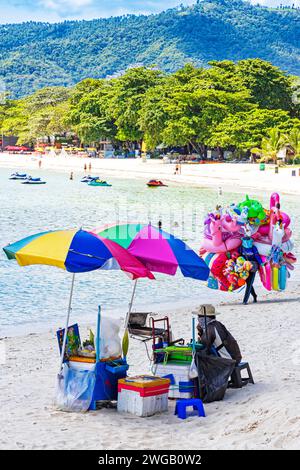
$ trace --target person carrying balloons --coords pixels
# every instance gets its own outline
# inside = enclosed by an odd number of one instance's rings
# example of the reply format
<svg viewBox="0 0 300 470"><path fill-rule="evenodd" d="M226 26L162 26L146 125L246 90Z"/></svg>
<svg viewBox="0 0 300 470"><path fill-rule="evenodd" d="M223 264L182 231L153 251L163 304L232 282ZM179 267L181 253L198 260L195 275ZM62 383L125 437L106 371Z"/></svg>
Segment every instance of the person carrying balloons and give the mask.
<svg viewBox="0 0 300 470"><path fill-rule="evenodd" d="M253 285L257 271L258 271L259 267L264 265L263 261L258 252L257 248L253 245L253 239L247 235L242 238L242 244L239 249L240 254L247 260L245 261L251 262L252 267L251 267L249 275L246 280L246 287L245 294L243 300L243 304L247 304L251 295L252 295L254 303L258 302L257 301L257 295Z"/></svg>

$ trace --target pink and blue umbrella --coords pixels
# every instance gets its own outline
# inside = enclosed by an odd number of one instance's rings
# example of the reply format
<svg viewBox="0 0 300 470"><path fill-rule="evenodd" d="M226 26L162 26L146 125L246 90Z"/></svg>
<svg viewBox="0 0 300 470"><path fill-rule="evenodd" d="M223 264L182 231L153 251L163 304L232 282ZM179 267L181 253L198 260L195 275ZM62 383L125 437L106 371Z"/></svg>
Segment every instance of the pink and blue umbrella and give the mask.
<svg viewBox="0 0 300 470"><path fill-rule="evenodd" d="M138 259L151 271L162 273L169 275L175 275L179 268L184 277L189 277L194 279L206 281L209 275L209 270L206 264L185 242L171 234L149 224L126 223L115 225L107 225L91 230L93 232L102 237L113 241L127 250L127 251Z"/></svg>

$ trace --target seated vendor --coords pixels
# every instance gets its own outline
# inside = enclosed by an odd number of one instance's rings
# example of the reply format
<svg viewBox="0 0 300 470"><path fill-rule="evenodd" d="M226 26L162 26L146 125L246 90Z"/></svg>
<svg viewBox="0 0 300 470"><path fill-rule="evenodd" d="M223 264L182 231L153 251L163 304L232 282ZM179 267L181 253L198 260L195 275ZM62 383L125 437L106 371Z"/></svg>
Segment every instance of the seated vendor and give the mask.
<svg viewBox="0 0 300 470"><path fill-rule="evenodd" d="M216 316L220 313L215 311L215 307L210 304L201 305L194 313L198 315L198 323L197 328L198 330L199 340L209 351L213 346L221 358L234 359L238 365L242 358L239 346L235 339L222 323L216 320Z"/></svg>

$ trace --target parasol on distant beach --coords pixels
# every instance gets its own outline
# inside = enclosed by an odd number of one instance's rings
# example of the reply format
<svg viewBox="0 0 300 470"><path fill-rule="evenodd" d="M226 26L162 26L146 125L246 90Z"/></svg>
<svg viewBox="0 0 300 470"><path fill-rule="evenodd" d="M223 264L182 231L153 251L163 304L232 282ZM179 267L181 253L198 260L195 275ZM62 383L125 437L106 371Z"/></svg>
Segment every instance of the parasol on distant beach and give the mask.
<svg viewBox="0 0 300 470"><path fill-rule="evenodd" d="M122 224L106 225L92 230L92 232L102 237L115 242L120 246L127 249L128 252L134 256L146 266L150 271L162 273L169 275L175 275L179 269L185 278L186 277L199 280L206 281L209 275L209 269L206 264L184 241L165 231L150 224L132 223L126 223ZM135 281L131 300L125 322L125 332L127 329L128 323L133 304L137 282Z"/></svg>
<svg viewBox="0 0 300 470"><path fill-rule="evenodd" d="M71 287L65 330L60 363L60 372L63 364L69 321L70 317L75 278L75 273L82 273L100 269L104 270L119 269L125 272L130 278L134 280L145 277L150 279L154 279L153 274L138 260L126 250L115 242L84 230L59 230L39 233L28 237L7 246L3 249L8 259L15 259L20 266L39 264L53 266L66 270L73 273Z"/></svg>

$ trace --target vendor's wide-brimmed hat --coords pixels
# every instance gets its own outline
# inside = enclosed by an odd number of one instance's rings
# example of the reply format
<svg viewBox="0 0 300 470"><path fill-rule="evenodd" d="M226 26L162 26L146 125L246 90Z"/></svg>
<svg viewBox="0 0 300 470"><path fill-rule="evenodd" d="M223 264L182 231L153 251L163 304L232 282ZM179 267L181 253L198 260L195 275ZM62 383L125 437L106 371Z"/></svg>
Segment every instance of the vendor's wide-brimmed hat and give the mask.
<svg viewBox="0 0 300 470"><path fill-rule="evenodd" d="M212 304L202 304L204 305L200 305L196 310L192 312L192 314L197 315L210 317L215 316L220 314L220 312L217 312Z"/></svg>

